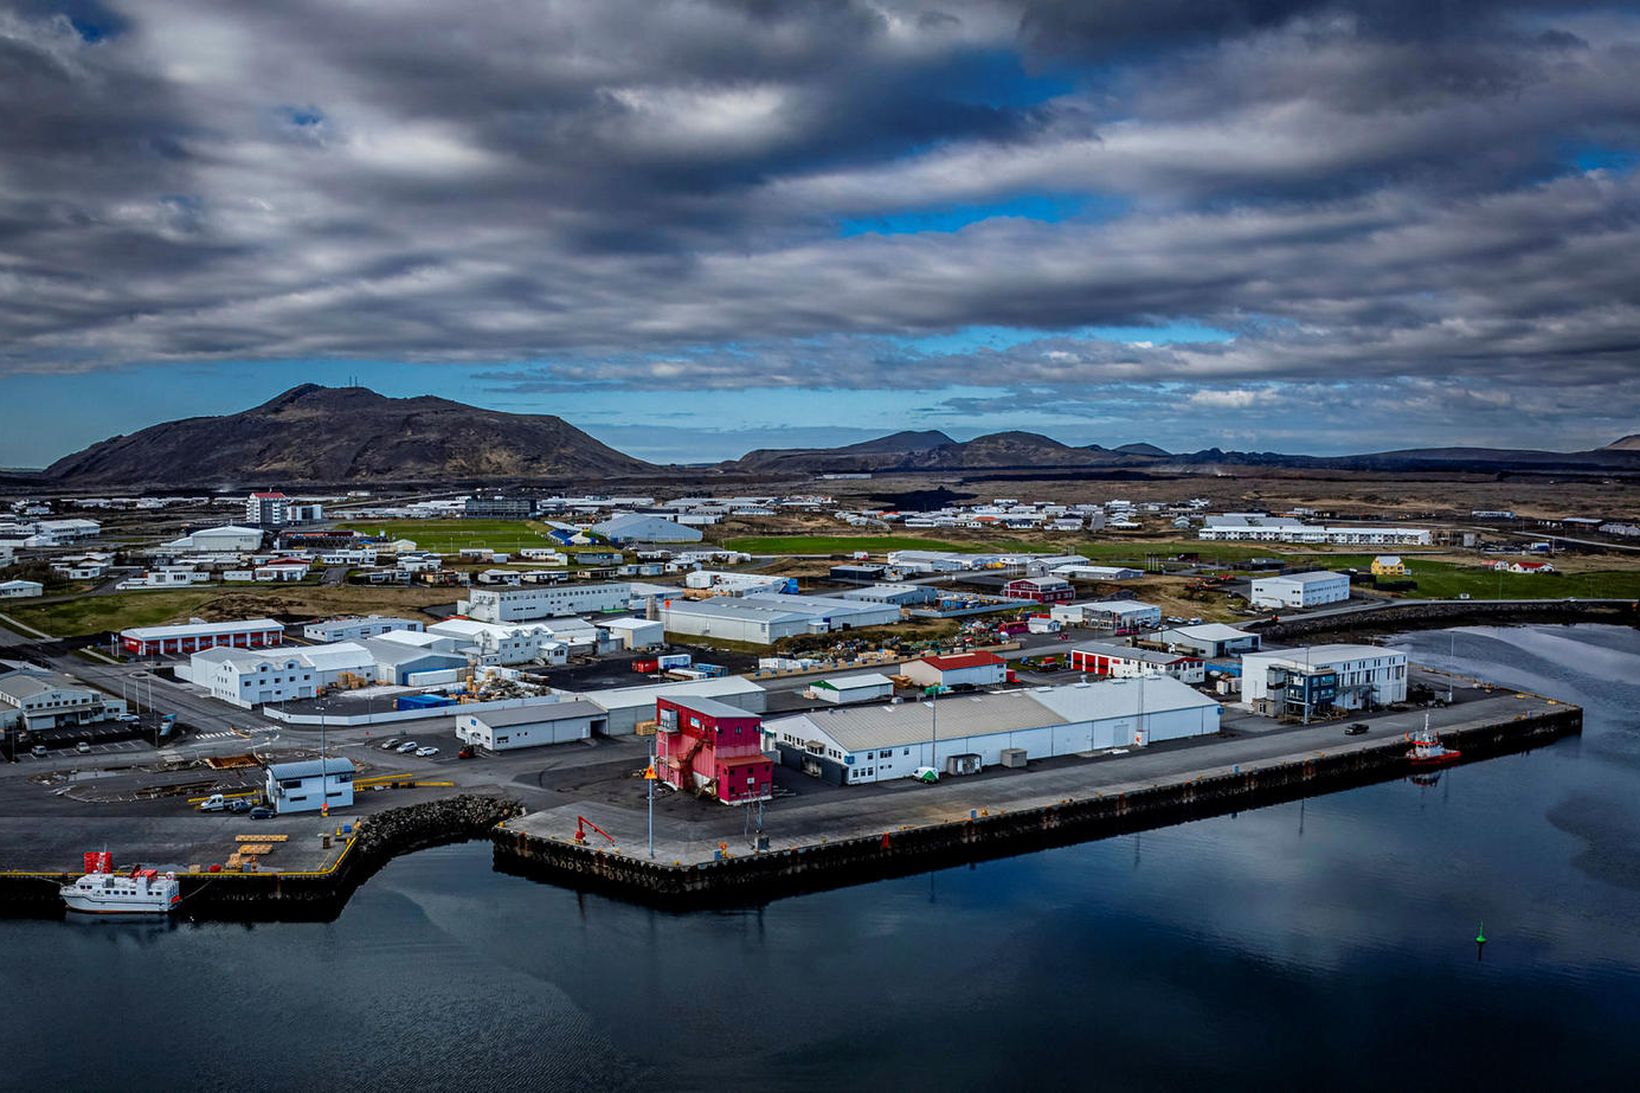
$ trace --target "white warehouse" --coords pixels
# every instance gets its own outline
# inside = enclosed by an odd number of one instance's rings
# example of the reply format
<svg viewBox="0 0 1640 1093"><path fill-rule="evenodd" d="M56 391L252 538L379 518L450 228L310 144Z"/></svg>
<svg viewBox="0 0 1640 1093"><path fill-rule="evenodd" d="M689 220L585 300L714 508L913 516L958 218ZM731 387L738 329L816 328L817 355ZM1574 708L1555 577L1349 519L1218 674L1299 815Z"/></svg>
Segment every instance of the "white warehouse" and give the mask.
<svg viewBox="0 0 1640 1093"><path fill-rule="evenodd" d="M1005 751L1015 753L1011 758L1046 758L1120 747L1141 747L1164 741L1219 732L1220 705L1170 677L1144 678L945 698L930 702L851 707L804 713L765 722L764 729L780 753L782 763L839 784L862 784L912 776L918 767L933 767L943 774L1003 763Z"/></svg>
<svg viewBox="0 0 1640 1093"><path fill-rule="evenodd" d="M321 642L356 641L396 631L420 632L424 628L422 623L409 619L371 615L367 617L351 617L334 619L308 624L303 627L303 636L308 639Z"/></svg>
<svg viewBox="0 0 1640 1093"><path fill-rule="evenodd" d="M607 714L602 708L588 701L571 700L530 704L513 708L457 714L455 735L464 742L494 752L583 740L598 732L602 733L607 725Z"/></svg>
<svg viewBox="0 0 1640 1093"><path fill-rule="evenodd" d="M458 602L458 613L482 622L505 623L625 609L630 598L630 586L618 583L568 584L499 589L471 589L467 599Z"/></svg>
<svg viewBox="0 0 1640 1093"><path fill-rule="evenodd" d="M1347 601L1350 594L1350 580L1347 574L1324 571L1313 571L1303 573L1257 578L1251 582L1250 601L1254 607L1294 608L1306 608Z"/></svg>

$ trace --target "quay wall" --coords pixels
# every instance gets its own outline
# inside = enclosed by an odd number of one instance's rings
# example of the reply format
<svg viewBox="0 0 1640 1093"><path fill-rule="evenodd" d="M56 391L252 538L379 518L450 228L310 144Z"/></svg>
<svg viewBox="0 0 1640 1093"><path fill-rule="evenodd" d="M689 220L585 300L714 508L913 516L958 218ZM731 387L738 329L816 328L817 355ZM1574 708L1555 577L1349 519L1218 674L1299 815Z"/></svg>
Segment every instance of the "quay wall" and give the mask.
<svg viewBox="0 0 1640 1093"><path fill-rule="evenodd" d="M890 826L866 836L758 853L747 851L725 859L678 866L500 827L492 832L497 869L675 909L754 901L802 891L818 890L1116 835L1411 775L1402 740L1218 774L1168 780L1134 791L1067 799L1044 806L1007 811L987 810L967 819L913 827ZM1443 732L1443 739L1464 751L1463 762L1531 749L1581 731L1582 709L1568 706L1546 714Z"/></svg>
<svg viewBox="0 0 1640 1093"><path fill-rule="evenodd" d="M1570 601L1452 601L1402 604L1396 603L1370 610L1310 618L1285 619L1270 624L1246 623L1267 639L1282 640L1333 635L1355 635L1468 625L1509 625L1535 623L1600 623L1640 626L1640 603L1629 600Z"/></svg>
<svg viewBox="0 0 1640 1093"><path fill-rule="evenodd" d="M179 872L184 913L190 918L223 918L237 920L328 920L335 917L355 889L395 856L426 848L484 837L500 822L523 813L523 806L514 800L480 795L460 795L380 812L354 821L332 818L334 824L353 822L354 830L329 868L315 871ZM65 913L57 888L80 874L0 871L0 915L50 916Z"/></svg>

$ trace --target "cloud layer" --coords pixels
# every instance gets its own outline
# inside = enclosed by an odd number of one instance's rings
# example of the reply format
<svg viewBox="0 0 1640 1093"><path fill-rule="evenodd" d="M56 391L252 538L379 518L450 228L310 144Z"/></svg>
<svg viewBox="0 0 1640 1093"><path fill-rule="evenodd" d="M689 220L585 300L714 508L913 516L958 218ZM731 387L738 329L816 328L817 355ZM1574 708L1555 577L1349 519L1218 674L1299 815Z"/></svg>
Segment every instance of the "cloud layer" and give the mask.
<svg viewBox="0 0 1640 1093"><path fill-rule="evenodd" d="M1142 391L1224 416L1355 398L1415 407L1421 397L1491 422L1540 413L1551 428L1634 420L1640 399L1640 17L1621 7L1541 3L1281 2L807 2L620 0L572 3L145 0L0 9L0 372L83 370L154 361L349 358L488 363L502 392L685 383L709 387L995 387L999 404L1023 392L1050 396L1064 417ZM1030 332L1006 348L919 348L919 340L979 326ZM1114 338L1101 329L1184 325L1225 332L1211 341ZM983 415L988 399L967 398L944 411Z"/></svg>

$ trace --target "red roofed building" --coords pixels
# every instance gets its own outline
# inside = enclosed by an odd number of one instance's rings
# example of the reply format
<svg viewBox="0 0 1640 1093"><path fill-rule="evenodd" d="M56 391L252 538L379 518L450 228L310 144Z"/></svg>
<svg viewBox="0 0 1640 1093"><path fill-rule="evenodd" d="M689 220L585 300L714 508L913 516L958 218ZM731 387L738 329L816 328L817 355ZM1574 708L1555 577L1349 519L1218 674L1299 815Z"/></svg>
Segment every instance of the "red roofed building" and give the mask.
<svg viewBox="0 0 1640 1093"><path fill-rule="evenodd" d="M289 500L284 493L276 492L252 492L245 501L245 522L252 527L283 527L289 520Z"/></svg>
<svg viewBox="0 0 1640 1093"><path fill-rule="evenodd" d="M902 665L902 673L919 686L936 686L947 688L962 686L982 686L1006 682L1006 663L1003 658L992 653L980 651L947 656L928 656Z"/></svg>
<svg viewBox="0 0 1640 1093"><path fill-rule="evenodd" d="M1022 599L1040 603L1070 603L1075 597L1074 587L1065 578L1050 576L1022 578L1008 582L1004 590L1004 595L1012 599Z"/></svg>

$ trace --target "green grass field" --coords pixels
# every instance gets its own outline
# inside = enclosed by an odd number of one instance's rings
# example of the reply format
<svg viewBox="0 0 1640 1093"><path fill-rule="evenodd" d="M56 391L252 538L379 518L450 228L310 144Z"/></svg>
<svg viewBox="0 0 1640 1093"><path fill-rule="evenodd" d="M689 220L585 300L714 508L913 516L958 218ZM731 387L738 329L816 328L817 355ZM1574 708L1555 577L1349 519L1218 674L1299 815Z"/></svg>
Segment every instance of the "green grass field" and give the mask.
<svg viewBox="0 0 1640 1093"><path fill-rule="evenodd" d="M415 541L420 549L444 553L453 553L463 548L484 548L509 552L528 547L555 547L555 543L545 536L545 526L533 522L477 519L453 519L449 520L413 520L366 522L350 522L338 526L370 535L384 535L390 540L403 538Z"/></svg>
<svg viewBox="0 0 1640 1093"><path fill-rule="evenodd" d="M915 536L853 535L771 535L731 538L722 543L725 548L755 554L814 555L849 554L860 550L880 554L892 551L914 549L970 553L982 553L1006 550L1070 550L1070 545L1049 540L1006 540L962 541Z"/></svg>
<svg viewBox="0 0 1640 1093"><path fill-rule="evenodd" d="M6 613L22 623L58 637L74 636L138 626L159 625L178 619L186 621L190 613L207 603L222 596L223 590L218 587L172 591L135 592L81 598L63 602L11 609Z"/></svg>

